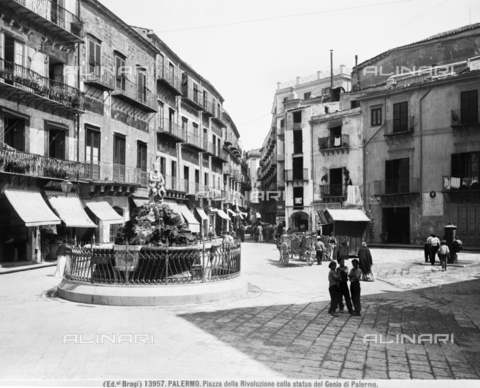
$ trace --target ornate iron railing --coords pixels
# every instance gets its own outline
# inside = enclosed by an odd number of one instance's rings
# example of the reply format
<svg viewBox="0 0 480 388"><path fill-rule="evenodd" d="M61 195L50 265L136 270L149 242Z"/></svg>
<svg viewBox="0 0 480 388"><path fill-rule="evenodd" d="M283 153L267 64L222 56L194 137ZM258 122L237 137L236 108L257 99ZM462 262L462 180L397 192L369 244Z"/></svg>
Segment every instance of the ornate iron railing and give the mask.
<svg viewBox="0 0 480 388"><path fill-rule="evenodd" d="M296 181L300 181L304 180L308 181L309 180L308 173L308 169L304 168L304 169L285 170L285 179L287 182Z"/></svg>
<svg viewBox="0 0 480 388"><path fill-rule="evenodd" d="M320 185L320 189L321 195L323 198L330 197L340 197L345 196L346 198L346 186L342 184L331 184L329 185Z"/></svg>
<svg viewBox="0 0 480 388"><path fill-rule="evenodd" d="M19 151L9 148L0 142L0 171L27 175L37 177L42 177L77 180L82 180L86 178L85 164L79 162L64 160L37 155Z"/></svg>
<svg viewBox="0 0 480 388"><path fill-rule="evenodd" d="M84 94L76 88L55 80L50 79L39 74L32 70L4 59L0 57L0 78L6 83L26 91L78 110L84 110Z"/></svg>
<svg viewBox="0 0 480 388"><path fill-rule="evenodd" d="M75 281L101 284L138 285L163 285L197 283L205 283L239 277L241 269L241 248L237 242L232 245L217 241L200 245L181 247L142 247L138 250L132 250L133 246L128 246L123 250L72 247L67 250L68 263L64 275L66 279Z"/></svg>
<svg viewBox="0 0 480 388"><path fill-rule="evenodd" d="M468 109L460 109L451 111L451 126L472 125L477 125L480 123L479 116L479 112L478 107Z"/></svg>
<svg viewBox="0 0 480 388"><path fill-rule="evenodd" d="M158 74L159 79L163 79L164 80L172 87L179 92L180 92L181 88L181 79L173 72L168 68L161 64L159 68L159 76Z"/></svg>
<svg viewBox="0 0 480 388"><path fill-rule="evenodd" d="M394 179L379 181L374 181L374 195L384 195L401 194L416 193L420 193L420 178L403 178L401 179Z"/></svg>
<svg viewBox="0 0 480 388"><path fill-rule="evenodd" d="M160 133L167 133L181 140L186 140L186 134L183 128L174 122L168 119L160 119L158 122L158 127L157 132Z"/></svg>
<svg viewBox="0 0 480 388"><path fill-rule="evenodd" d="M407 116L396 119L385 120L386 127L385 125L385 131L384 135L388 136L392 136L401 133L409 132L412 133L414 132L415 120L415 116Z"/></svg>
<svg viewBox="0 0 480 388"><path fill-rule="evenodd" d="M50 22L51 22L62 28L72 34L83 39L85 34L83 28L83 22L74 14L70 12L63 7L50 0L35 1L29 0L14 0L18 3L34 12Z"/></svg>

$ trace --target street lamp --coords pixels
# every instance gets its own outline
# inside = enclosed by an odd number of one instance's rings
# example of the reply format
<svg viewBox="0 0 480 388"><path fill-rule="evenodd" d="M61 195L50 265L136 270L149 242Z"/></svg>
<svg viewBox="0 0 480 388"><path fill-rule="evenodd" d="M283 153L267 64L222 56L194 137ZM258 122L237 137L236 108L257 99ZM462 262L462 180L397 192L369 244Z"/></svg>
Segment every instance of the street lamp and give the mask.
<svg viewBox="0 0 480 388"><path fill-rule="evenodd" d="M62 181L60 185L62 190L66 195L66 197L67 197L73 185L68 179L64 179L66 180Z"/></svg>

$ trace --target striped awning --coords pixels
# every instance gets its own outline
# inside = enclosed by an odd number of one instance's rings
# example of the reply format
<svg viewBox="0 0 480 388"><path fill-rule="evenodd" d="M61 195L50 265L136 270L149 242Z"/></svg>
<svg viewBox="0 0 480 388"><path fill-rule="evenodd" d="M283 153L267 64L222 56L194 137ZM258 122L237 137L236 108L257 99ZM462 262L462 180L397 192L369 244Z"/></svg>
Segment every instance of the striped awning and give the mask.
<svg viewBox="0 0 480 388"><path fill-rule="evenodd" d="M5 194L8 200L15 210L20 218L25 222L25 226L29 227L47 225L56 225L61 223L61 221L49 207L41 195L40 191L29 191L10 189L5 189Z"/></svg>
<svg viewBox="0 0 480 388"><path fill-rule="evenodd" d="M196 210L201 219L204 221L209 219L207 215L206 214L203 209L197 207Z"/></svg>
<svg viewBox="0 0 480 388"><path fill-rule="evenodd" d="M124 221L123 217L118 214L110 205L107 201L102 201L100 202L88 202L86 205L100 220L113 223L123 223Z"/></svg>
<svg viewBox="0 0 480 388"><path fill-rule="evenodd" d="M222 218L226 220L231 221L230 217L224 212L222 211L224 210L218 209L217 210L217 214Z"/></svg>
<svg viewBox="0 0 480 388"><path fill-rule="evenodd" d="M187 221L190 231L194 233L199 233L200 231L200 225L198 221L196 219L193 214L188 208L186 205L182 204L178 204L178 209L183 216L186 221Z"/></svg>

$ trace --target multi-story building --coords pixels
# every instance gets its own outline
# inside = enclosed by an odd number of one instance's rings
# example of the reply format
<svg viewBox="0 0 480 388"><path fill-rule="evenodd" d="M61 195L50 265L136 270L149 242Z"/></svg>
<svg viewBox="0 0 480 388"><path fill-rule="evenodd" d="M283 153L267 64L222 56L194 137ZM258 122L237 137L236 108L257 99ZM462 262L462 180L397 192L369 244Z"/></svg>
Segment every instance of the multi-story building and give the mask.
<svg viewBox="0 0 480 388"><path fill-rule="evenodd" d="M279 194L271 194L263 199L261 208L263 217L270 223L285 222L287 228L311 230L315 230L314 206L315 180L312 148L313 144L311 118L318 115L339 110L339 100L341 92L350 90L350 76L347 72L345 66L341 66L333 75L318 73L313 76L302 78L298 77L293 81L277 85L272 111L272 125L264 144L260 166L260 179L262 183L262 190L271 191Z"/></svg>
<svg viewBox="0 0 480 388"><path fill-rule="evenodd" d="M148 198L148 173L157 164L166 179L167 201L182 213L194 232L205 232L212 223L219 233L229 227L231 219L224 211L225 187L223 164L230 160L223 146L227 133L225 128L234 126L231 118L225 123L222 97L212 85L197 73L149 30L130 26L96 0L66 0L62 1L2 1L2 16L0 20L0 222L0 261L12 259L38 261L45 257L49 249L54 255L55 242L66 237L85 242L113 242L116 231L130 216L133 207L143 204ZM241 149L234 152L238 166L242 163ZM242 190L240 184L231 185L235 192ZM3 254L6 243L8 250L8 258ZM239 135L235 127L235 137L237 144Z"/></svg>
<svg viewBox="0 0 480 388"><path fill-rule="evenodd" d="M351 96L361 103L364 134L364 188L367 211L375 226L372 234L375 241L389 243L419 244L431 233L444 236L444 226L451 222L458 227L457 234L466 246L480 246L480 200L479 179L480 131L479 114L480 64L477 47L480 42L480 23L443 33L422 41L390 50L357 66L352 74L354 92Z"/></svg>
<svg viewBox="0 0 480 388"><path fill-rule="evenodd" d="M259 210L260 202L259 196L260 186L260 181L258 181L258 177L257 173L259 170L259 164L261 156L261 149L254 149L246 152L246 163L248 168L250 185L250 192L247 191L247 198L250 202L250 221L255 221L257 217L257 212L260 216Z"/></svg>

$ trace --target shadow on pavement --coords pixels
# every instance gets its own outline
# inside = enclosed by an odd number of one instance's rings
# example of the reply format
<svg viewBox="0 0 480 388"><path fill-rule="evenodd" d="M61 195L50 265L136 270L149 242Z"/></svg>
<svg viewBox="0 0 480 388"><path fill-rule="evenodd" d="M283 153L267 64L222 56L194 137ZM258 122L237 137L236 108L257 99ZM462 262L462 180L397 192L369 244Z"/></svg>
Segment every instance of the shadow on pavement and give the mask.
<svg viewBox="0 0 480 388"><path fill-rule="evenodd" d="M288 304L223 310L219 311L183 314L179 316L232 347L243 352L263 365L290 378L314 379L337 378L360 379L480 379L480 311L476 300L480 289L480 282L475 280L418 290L379 293L362 297L362 317L355 317L342 313L336 319L327 314L329 302L314 302L306 304ZM421 334L448 334L449 343L429 343L428 337L424 343L417 338ZM400 335L406 335L410 338L401 343ZM364 341L364 335L376 335L376 339L370 336L368 341Z"/></svg>

